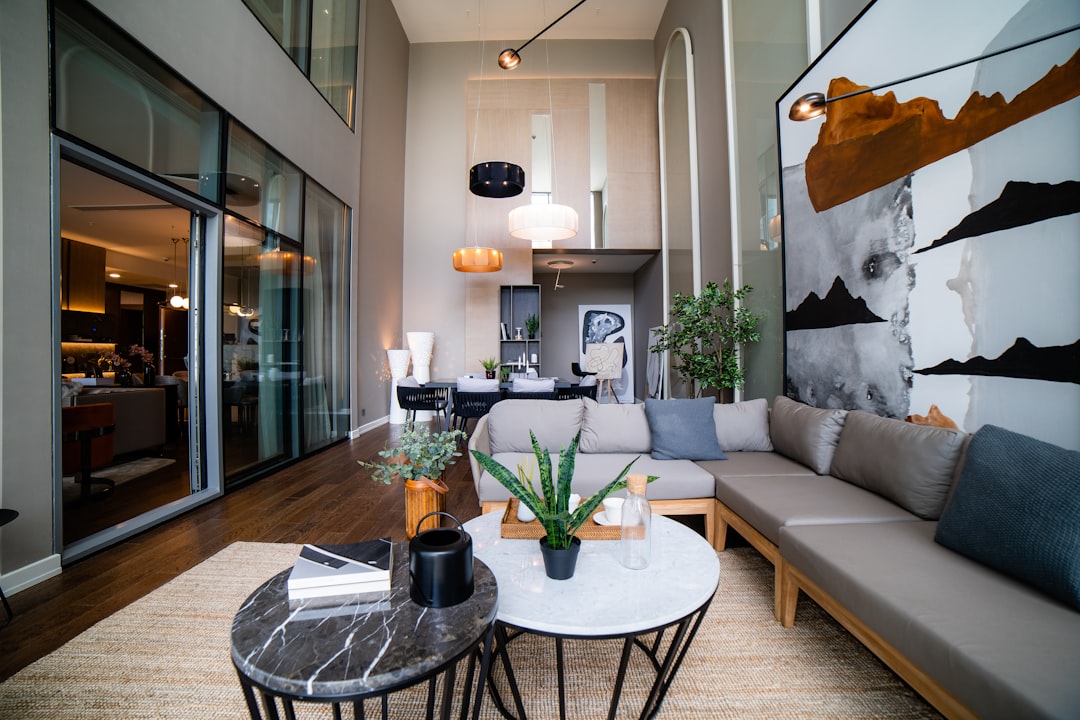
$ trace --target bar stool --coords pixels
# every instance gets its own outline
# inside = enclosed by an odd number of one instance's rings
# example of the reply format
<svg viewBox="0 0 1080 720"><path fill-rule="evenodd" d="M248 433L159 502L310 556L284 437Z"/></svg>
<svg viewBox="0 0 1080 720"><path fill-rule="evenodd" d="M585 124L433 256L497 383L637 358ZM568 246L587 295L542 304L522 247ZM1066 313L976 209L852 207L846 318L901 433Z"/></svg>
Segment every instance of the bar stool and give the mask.
<svg viewBox="0 0 1080 720"><path fill-rule="evenodd" d="M13 618L13 612L7 598L3 591L2 587L0 587L0 598L7 615L6 621L0 624L0 628L5 627L9 624ZM0 527L4 526L17 518L19 514L16 510L0 508Z"/></svg>

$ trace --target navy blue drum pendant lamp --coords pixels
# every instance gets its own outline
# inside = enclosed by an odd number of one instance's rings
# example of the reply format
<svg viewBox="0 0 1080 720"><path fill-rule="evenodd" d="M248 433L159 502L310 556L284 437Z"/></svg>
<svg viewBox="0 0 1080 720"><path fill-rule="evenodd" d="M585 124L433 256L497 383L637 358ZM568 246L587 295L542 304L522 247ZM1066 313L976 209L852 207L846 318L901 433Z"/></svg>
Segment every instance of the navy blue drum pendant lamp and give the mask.
<svg viewBox="0 0 1080 720"><path fill-rule="evenodd" d="M489 161L475 164L469 171L469 186L472 193L481 197L498 198L509 198L520 194L523 190L525 183L525 173L522 167L516 164L504 161Z"/></svg>

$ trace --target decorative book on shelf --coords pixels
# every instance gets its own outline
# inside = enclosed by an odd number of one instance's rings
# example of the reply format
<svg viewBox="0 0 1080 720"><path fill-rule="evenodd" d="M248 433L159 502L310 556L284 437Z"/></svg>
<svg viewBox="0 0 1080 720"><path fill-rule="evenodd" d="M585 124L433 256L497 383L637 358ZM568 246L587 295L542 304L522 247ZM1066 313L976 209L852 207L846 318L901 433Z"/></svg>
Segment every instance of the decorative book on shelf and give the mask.
<svg viewBox="0 0 1080 720"><path fill-rule="evenodd" d="M287 585L290 599L302 599L337 595L386 592L390 589L392 562L392 541L388 537L377 540L341 545L305 544L288 578Z"/></svg>

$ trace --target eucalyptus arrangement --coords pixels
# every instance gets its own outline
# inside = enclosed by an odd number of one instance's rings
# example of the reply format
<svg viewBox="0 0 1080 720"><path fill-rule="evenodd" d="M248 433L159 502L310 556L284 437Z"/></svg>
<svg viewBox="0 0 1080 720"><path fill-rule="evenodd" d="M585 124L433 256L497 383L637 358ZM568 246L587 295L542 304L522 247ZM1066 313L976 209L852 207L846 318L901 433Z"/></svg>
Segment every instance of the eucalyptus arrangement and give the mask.
<svg viewBox="0 0 1080 720"><path fill-rule="evenodd" d="M532 472L519 463L516 474L485 453L475 450L471 451L481 466L487 471L533 513L546 532L540 543L549 577L562 580L572 576L576 552L580 545L580 539L576 537L577 530L589 520L603 500L610 494L627 486L626 476L637 458L632 459L613 480L587 499L583 499L575 510L569 510L571 490L577 451L581 434L580 429L567 448L561 449L558 458L558 484L553 480L551 455L539 445L534 433L530 430L531 443L540 475L541 494L537 494L533 486ZM553 573L549 551L573 550L573 560L569 561L569 574ZM657 476L648 476L648 482L656 481Z"/></svg>
<svg viewBox="0 0 1080 720"><path fill-rule="evenodd" d="M386 460L381 462L357 461L360 466L372 471L372 479L389 485L396 476L406 480L417 480L424 478L435 480L441 476L446 467L454 463L461 454L458 449L460 440L465 439L465 433L460 430L449 430L432 433L427 427L414 425L403 431L398 447L384 449L377 454Z"/></svg>
<svg viewBox="0 0 1080 720"><path fill-rule="evenodd" d="M740 303L753 289L749 284L735 290L729 281L725 280L722 288L715 282L709 282L698 296L675 293L672 302L669 322L656 332L656 343L648 348L653 353L669 352L673 368L691 385L696 384L696 395L700 396L705 388L740 388L746 381L739 359L744 344L760 341L760 335L757 328L763 317L753 313Z"/></svg>

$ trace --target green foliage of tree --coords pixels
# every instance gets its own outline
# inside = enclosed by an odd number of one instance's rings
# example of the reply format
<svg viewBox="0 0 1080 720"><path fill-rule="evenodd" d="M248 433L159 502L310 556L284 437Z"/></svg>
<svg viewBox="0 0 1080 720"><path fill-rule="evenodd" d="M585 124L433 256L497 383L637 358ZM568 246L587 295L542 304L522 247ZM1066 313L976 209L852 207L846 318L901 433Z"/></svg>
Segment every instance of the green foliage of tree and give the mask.
<svg viewBox="0 0 1080 720"><path fill-rule="evenodd" d="M669 322L657 331L655 344L649 348L652 353L668 352L672 368L696 389L697 397L707 388L725 389L742 387L745 381L744 372L740 364L741 349L746 343L760 341L760 336L757 327L763 317L752 312L741 303L753 288L747 284L736 291L727 279L721 288L716 282L709 282L699 295L674 293Z"/></svg>

